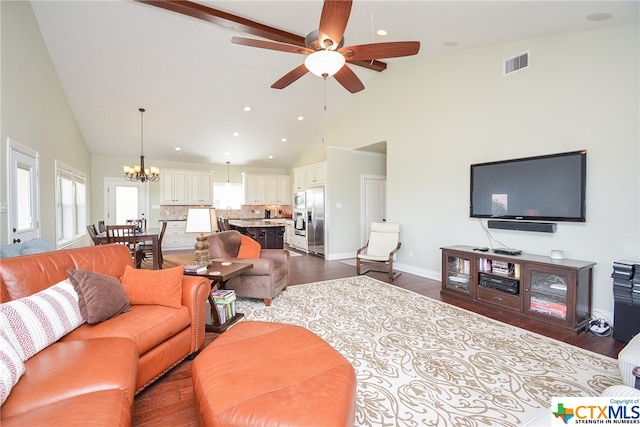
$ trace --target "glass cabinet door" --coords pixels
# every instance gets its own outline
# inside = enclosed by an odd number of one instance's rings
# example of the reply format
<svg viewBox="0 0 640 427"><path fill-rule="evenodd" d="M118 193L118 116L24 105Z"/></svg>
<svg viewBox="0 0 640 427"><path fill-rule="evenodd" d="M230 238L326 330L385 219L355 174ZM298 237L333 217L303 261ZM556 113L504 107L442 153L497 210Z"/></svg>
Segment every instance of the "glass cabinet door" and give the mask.
<svg viewBox="0 0 640 427"><path fill-rule="evenodd" d="M449 290L453 290L470 295L472 294L473 270L471 257L465 257L459 254L455 254L449 253L444 256L445 265L443 267L444 274L443 283L445 288Z"/></svg>
<svg viewBox="0 0 640 427"><path fill-rule="evenodd" d="M571 289L568 288L575 283L575 278L571 271L549 268L542 266L525 266L525 311L531 314L570 323L568 320L572 318L573 305Z"/></svg>

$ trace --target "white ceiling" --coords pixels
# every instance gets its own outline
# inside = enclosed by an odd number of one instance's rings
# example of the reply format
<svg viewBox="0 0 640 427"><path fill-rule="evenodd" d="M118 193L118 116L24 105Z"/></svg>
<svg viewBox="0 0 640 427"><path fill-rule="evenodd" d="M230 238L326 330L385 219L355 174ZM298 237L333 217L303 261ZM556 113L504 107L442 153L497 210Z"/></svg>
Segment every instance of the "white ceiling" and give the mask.
<svg viewBox="0 0 640 427"><path fill-rule="evenodd" d="M286 168L301 152L318 143L326 126L357 94L350 94L331 78L326 85L326 112L324 108L325 88L322 79L309 73L283 90L270 89L270 84L303 62L304 56L236 45L229 41L235 35L255 38L214 24L134 1L33 1L32 5L45 41L74 115L92 155L122 157L136 159L140 151L140 107L144 107L144 154L149 165L160 160L242 165L261 167ZM416 57L381 60L389 65L385 73L393 73L395 61L418 61L430 55L516 39L637 22L639 18L639 1L363 1L355 0L345 35L346 45L388 41L416 40L421 42L421 51ZM323 1L234 1L200 2L209 6L303 36L317 28ZM355 72L365 84L376 72L353 65ZM606 21L591 21L584 17L595 13L608 13L614 16ZM388 37L373 34L379 28L387 29ZM444 47L443 42L458 42L456 47ZM252 112L243 112L245 106L251 106Z"/></svg>

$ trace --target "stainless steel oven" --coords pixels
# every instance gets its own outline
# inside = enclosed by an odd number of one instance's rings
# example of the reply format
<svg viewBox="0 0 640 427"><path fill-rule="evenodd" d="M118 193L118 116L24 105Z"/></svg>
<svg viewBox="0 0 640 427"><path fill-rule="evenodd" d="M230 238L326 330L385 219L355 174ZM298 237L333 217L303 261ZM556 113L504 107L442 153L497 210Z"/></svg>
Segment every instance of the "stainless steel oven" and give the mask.
<svg viewBox="0 0 640 427"><path fill-rule="evenodd" d="M306 216L305 218L306 211L302 210L294 210L293 218L294 224L294 234L300 236L306 236Z"/></svg>
<svg viewBox="0 0 640 427"><path fill-rule="evenodd" d="M300 192L296 192L294 196L294 209L303 210L307 209L306 208L306 193L303 191Z"/></svg>

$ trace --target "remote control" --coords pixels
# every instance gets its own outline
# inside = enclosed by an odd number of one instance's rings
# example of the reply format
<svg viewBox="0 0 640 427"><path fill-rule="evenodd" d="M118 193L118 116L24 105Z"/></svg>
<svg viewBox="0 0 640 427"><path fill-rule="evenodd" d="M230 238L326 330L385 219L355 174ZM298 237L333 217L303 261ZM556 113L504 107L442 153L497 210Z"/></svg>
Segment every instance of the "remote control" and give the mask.
<svg viewBox="0 0 640 427"><path fill-rule="evenodd" d="M477 251L486 252L490 249L487 247L477 247L473 249L473 250Z"/></svg>

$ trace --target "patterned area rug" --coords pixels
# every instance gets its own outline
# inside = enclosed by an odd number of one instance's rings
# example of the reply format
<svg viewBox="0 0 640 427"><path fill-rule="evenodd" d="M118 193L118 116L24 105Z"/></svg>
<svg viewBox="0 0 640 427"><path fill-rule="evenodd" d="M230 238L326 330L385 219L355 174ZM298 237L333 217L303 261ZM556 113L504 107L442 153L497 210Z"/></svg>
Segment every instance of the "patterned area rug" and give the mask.
<svg viewBox="0 0 640 427"><path fill-rule="evenodd" d="M548 411L553 396L598 396L607 386L621 383L617 360L596 354L417 294L365 276L292 286L275 298L271 307L265 307L262 301L243 299L237 300L237 311L245 313L245 319L300 325L314 332L343 354L353 364L358 380L356 426L521 426Z"/></svg>

